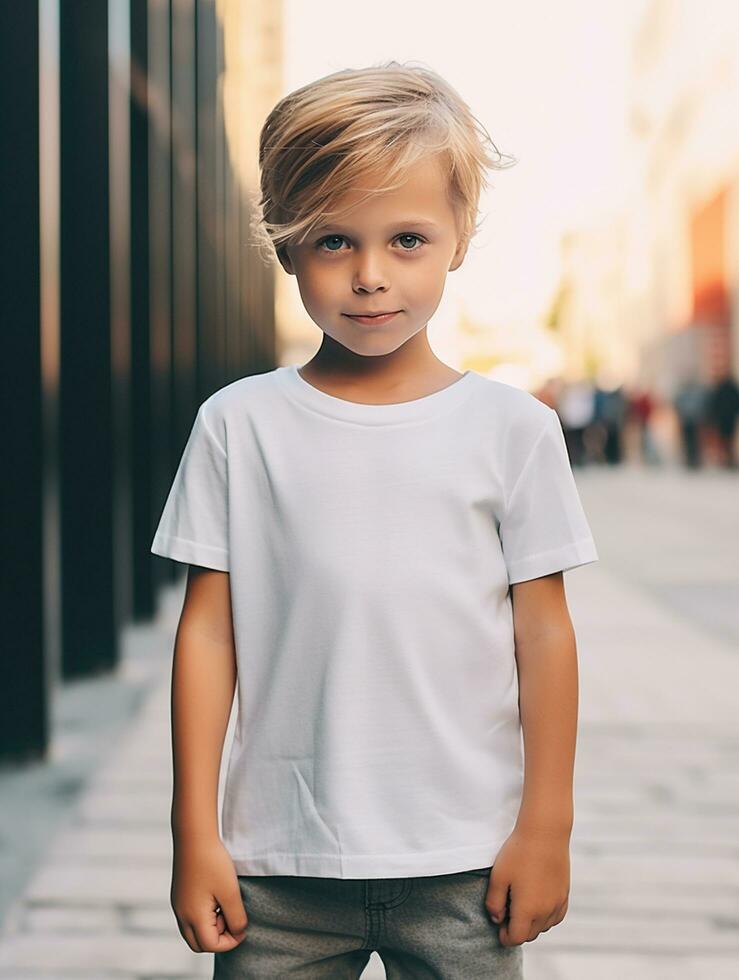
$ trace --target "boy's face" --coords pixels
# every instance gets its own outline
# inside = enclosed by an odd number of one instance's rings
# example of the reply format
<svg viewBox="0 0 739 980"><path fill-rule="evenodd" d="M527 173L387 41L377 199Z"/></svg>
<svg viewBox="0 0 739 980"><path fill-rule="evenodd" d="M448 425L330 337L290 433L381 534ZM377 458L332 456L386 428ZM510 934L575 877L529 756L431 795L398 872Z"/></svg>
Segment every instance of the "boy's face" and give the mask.
<svg viewBox="0 0 739 980"><path fill-rule="evenodd" d="M405 183L398 189L368 198L349 213L313 231L300 245L289 245L280 261L287 272L296 275L303 305L314 322L331 338L359 355L380 355L394 351L426 326L441 301L447 273L461 266L467 245L459 242L454 210L447 194L445 178L435 157L409 168ZM382 185L381 179L364 178L360 187L341 198L333 207L341 212L354 206L368 190ZM390 320L363 324L347 315L399 311Z"/></svg>

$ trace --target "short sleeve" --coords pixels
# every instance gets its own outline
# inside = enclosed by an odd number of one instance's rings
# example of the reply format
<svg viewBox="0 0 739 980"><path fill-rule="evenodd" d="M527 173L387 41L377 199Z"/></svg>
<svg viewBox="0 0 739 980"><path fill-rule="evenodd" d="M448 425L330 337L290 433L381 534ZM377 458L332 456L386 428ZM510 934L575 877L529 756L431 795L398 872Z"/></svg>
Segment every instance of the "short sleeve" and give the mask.
<svg viewBox="0 0 739 980"><path fill-rule="evenodd" d="M225 450L220 445L206 423L202 404L194 422L153 539L151 552L181 562L224 571L229 571L227 458Z"/></svg>
<svg viewBox="0 0 739 980"><path fill-rule="evenodd" d="M549 415L507 497L505 509L498 528L510 585L597 561L598 555L576 486L559 417L553 409L547 407Z"/></svg>

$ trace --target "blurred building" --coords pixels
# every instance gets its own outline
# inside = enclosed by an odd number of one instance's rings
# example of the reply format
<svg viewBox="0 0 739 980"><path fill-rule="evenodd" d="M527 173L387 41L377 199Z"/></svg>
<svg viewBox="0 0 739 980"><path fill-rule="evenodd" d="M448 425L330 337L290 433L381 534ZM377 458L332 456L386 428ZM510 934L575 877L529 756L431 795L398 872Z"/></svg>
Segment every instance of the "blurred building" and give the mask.
<svg viewBox="0 0 739 980"><path fill-rule="evenodd" d="M739 304L736 297L739 266L739 129L734 123L739 102L739 5L723 4L709 13L703 5L647 0L633 39L630 63L629 159L633 160L620 189L622 205L609 221L573 231L563 242L563 285L557 313L568 361L564 374L572 379L607 366L616 381L646 385L665 398L671 398L682 381L692 375L709 382L729 368L739 376Z"/></svg>
<svg viewBox="0 0 739 980"><path fill-rule="evenodd" d="M49 743L49 704L56 684L116 668L121 624L153 615L159 585L176 574L175 563L150 555L151 539L199 402L228 381L275 367L274 273L249 246L248 233L257 169L257 134L281 86L282 6L273 0L132 0L74 3L40 2L2 5L0 12L3 120L2 240L3 408L8 430L2 485L4 576L1 598L4 624L0 716L0 755L6 762L44 757Z"/></svg>
<svg viewBox="0 0 739 980"><path fill-rule="evenodd" d="M649 265L651 274L642 314L652 338L646 363L652 378L670 396L680 382L693 373L702 381L711 381L729 369L739 374L739 311L735 291L739 269L739 129L733 124L739 103L739 6L724 3L709 16L700 4L672 4L650 0L634 43L632 125L641 153L641 199L635 202L649 217Z"/></svg>

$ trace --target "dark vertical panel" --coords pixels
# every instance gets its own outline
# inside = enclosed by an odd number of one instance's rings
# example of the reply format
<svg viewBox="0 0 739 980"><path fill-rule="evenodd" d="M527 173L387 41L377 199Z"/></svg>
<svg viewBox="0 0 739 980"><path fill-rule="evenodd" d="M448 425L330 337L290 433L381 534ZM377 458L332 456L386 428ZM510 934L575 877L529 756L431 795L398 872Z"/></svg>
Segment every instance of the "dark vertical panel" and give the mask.
<svg viewBox="0 0 739 980"><path fill-rule="evenodd" d="M0 320L2 324L2 367L3 455L5 462L0 494L3 554L0 593L2 608L3 656L0 690L0 757L6 759L38 756L44 753L47 740L47 698L44 663L44 598L42 554L42 427L39 203L39 16L38 3L18 5L3 4L0 9L0 101L4 152L0 176L0 212L3 218L3 250L0 265Z"/></svg>
<svg viewBox="0 0 739 980"><path fill-rule="evenodd" d="M111 314L111 380L113 472L113 514L114 612L116 625L130 620L132 611L132 504L131 429L131 331L130 308L131 284L130 200L131 160L130 135L130 10L128 2L109 5L108 45L109 49L109 179Z"/></svg>
<svg viewBox="0 0 739 980"><path fill-rule="evenodd" d="M59 182L60 148L59 14L56 0L41 0L39 7L40 54L38 111L41 260L40 275L41 319L41 361L43 430L42 465L43 508L42 521L44 592L43 603L46 699L50 700L53 683L57 680L61 669L61 554L59 436L60 334L60 193ZM29 173L28 178L35 181L36 173Z"/></svg>
<svg viewBox="0 0 739 980"><path fill-rule="evenodd" d="M239 202L238 207L240 231L239 263L240 267L239 288L239 314L242 340L241 349L241 374L248 374L254 372L255 333L259 328L254 318L255 303L256 299L254 292L256 283L254 260L246 243L249 235L248 218L248 203L246 198L247 190L243 185L238 184Z"/></svg>
<svg viewBox="0 0 739 980"><path fill-rule="evenodd" d="M227 315L227 237L226 214L228 167L228 152L225 131L223 85L224 59L225 59L223 29L220 21L218 21L216 39L216 61L218 68L218 82L216 90L215 119L215 203L216 211L214 221L218 257L215 287L216 294L215 307L218 328L222 378L230 380L230 351Z"/></svg>
<svg viewBox="0 0 739 980"><path fill-rule="evenodd" d="M272 369L276 360L272 285L272 271L263 265L252 248L242 243L240 254L241 283L240 301L241 334L243 338L243 373L257 373ZM248 242L251 213L251 204L246 189L242 189L240 196L240 219L242 230L242 242Z"/></svg>
<svg viewBox="0 0 739 980"><path fill-rule="evenodd" d="M196 376L197 303L196 272L197 180L195 133L195 33L194 0L172 0L171 12L172 52L172 288L173 413L175 449L177 455L181 452L190 430L197 405Z"/></svg>
<svg viewBox="0 0 739 980"><path fill-rule="evenodd" d="M225 366L222 327L218 315L217 291L218 287L218 266L222 259L218 234L217 209L217 90L220 66L217 61L217 37L218 25L214 0L197 0L197 122L198 254L198 400L202 401L221 385Z"/></svg>
<svg viewBox="0 0 739 980"><path fill-rule="evenodd" d="M274 366L276 357L274 329L273 296L271 285L272 271L264 267L252 248L242 244L241 253L241 331L244 338L244 373L257 373L271 370ZM247 192L241 192L241 213L242 241L248 241L251 206Z"/></svg>
<svg viewBox="0 0 739 980"><path fill-rule="evenodd" d="M171 58L169 0L148 0L148 57L149 167L148 171L149 193L149 250L150 372L151 422L150 437L152 490L149 539L160 517L175 465L175 455L171 437L172 428L171 407L171 182L170 64ZM175 573L174 562L157 559L153 561L152 575L163 580Z"/></svg>
<svg viewBox="0 0 739 980"><path fill-rule="evenodd" d="M224 178L224 240L225 254L224 258L225 274L225 321L227 336L227 361L226 372L229 380L237 378L248 372L242 370L241 340L240 279L241 268L240 255L240 192L235 177L235 170L232 158L233 147L227 137L225 143Z"/></svg>
<svg viewBox="0 0 739 980"><path fill-rule="evenodd" d="M113 582L113 512L111 379L110 286L109 266L108 41L107 5L103 2L60 3L61 187L61 379L60 391L62 590L62 663L64 677L85 674L110 666L116 659Z"/></svg>
<svg viewBox="0 0 739 980"><path fill-rule="evenodd" d="M151 540L151 502L153 495L152 456L149 443L152 423L149 302L149 181L148 158L149 151L148 116L149 109L148 14L148 0L130 0L130 230L131 383L133 396L131 404L131 467L133 492L131 537L132 541L133 609L135 618L150 616L154 610L154 566L149 551Z"/></svg>

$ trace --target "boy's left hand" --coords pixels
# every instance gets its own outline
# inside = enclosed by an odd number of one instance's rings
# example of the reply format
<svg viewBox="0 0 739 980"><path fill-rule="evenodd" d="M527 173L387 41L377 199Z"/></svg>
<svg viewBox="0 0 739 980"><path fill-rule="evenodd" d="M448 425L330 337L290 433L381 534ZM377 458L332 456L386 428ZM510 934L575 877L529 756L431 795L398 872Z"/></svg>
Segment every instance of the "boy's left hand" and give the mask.
<svg viewBox="0 0 739 980"><path fill-rule="evenodd" d="M567 911L570 883L569 834L515 828L497 854L490 876L485 905L492 920L499 925L499 937L502 945L511 946L534 940L541 933L562 921Z"/></svg>

